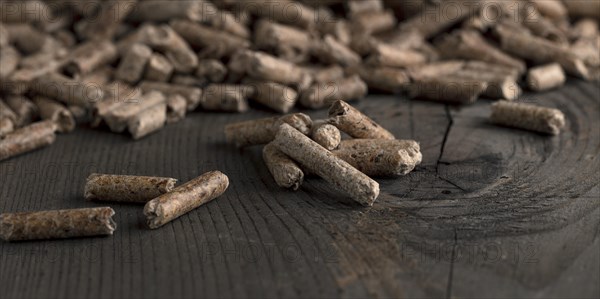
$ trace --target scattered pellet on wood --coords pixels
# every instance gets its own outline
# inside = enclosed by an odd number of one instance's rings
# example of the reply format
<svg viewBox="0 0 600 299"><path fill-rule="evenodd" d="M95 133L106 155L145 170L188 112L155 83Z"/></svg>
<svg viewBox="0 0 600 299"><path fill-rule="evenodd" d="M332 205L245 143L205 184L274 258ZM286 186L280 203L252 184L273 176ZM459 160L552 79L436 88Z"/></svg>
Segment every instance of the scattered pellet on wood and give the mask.
<svg viewBox="0 0 600 299"><path fill-rule="evenodd" d="M312 79L310 75L305 72L295 64L261 52L248 52L244 57L249 60L245 64L247 73L254 78L293 86L300 90L306 89L311 83Z"/></svg>
<svg viewBox="0 0 600 299"><path fill-rule="evenodd" d="M71 132L76 128L76 123L74 117L68 108L63 105L55 101L45 97L39 96L34 96L33 101L36 105L41 119L54 121L57 127L57 131L61 133L66 133Z"/></svg>
<svg viewBox="0 0 600 299"><path fill-rule="evenodd" d="M331 105L334 101L339 100L349 101L356 99L360 99L366 96L368 91L366 83L357 75L332 82L316 84L302 92L299 102L305 107L313 109L319 109Z"/></svg>
<svg viewBox="0 0 600 299"><path fill-rule="evenodd" d="M146 136L163 128L166 122L167 118L167 103L162 103L153 106L140 112L128 121L128 128L130 133L135 140L141 139Z"/></svg>
<svg viewBox="0 0 600 299"><path fill-rule="evenodd" d="M14 131L8 134L1 139L0 140L0 161L52 144L55 140L56 124L52 121L42 121L40 122L34 123Z"/></svg>
<svg viewBox="0 0 600 299"><path fill-rule="evenodd" d="M220 84L210 84L205 88L200 102L203 109L211 111L240 112L245 112L249 108L247 99L250 97L253 92L253 88L250 86L242 85Z"/></svg>
<svg viewBox="0 0 600 299"><path fill-rule="evenodd" d="M206 59L204 60L200 60L197 67L195 71L195 75L196 77L204 79L209 82L214 83L218 83L222 82L225 78L227 74L227 69L224 64L220 61L215 59Z"/></svg>
<svg viewBox="0 0 600 299"><path fill-rule="evenodd" d="M329 122L335 126L341 131L355 138L366 139L395 139L394 135L355 108L343 101L336 101L331 106L328 113L329 117Z"/></svg>
<svg viewBox="0 0 600 299"><path fill-rule="evenodd" d="M116 224L111 217L116 213L111 207L100 207L98 208L90 208L46 211L32 212L8 213L0 214L0 236L6 241L17 241L47 239L58 239L78 237L85 237L107 235L112 235L116 228Z"/></svg>
<svg viewBox="0 0 600 299"><path fill-rule="evenodd" d="M118 109L113 109L109 111L104 118L104 120L112 131L118 133L123 132L128 126L130 121L136 117L139 114L145 110L155 106L164 104L166 100L165 96L160 92L156 91L150 91L137 98L135 98L118 106Z"/></svg>
<svg viewBox="0 0 600 299"><path fill-rule="evenodd" d="M277 117L272 117L252 120L229 124L225 128L225 134L227 142L236 144L236 146L241 147L256 145L266 144L270 142L274 139L278 129L281 124L286 123L304 134L309 134L312 126L312 120L308 115L301 113L295 113Z"/></svg>
<svg viewBox="0 0 600 299"><path fill-rule="evenodd" d="M389 67L382 67L362 66L358 68L358 73L360 77L367 85L370 90L376 90L389 93L396 93L407 87L410 82L410 79L406 71L402 69Z"/></svg>
<svg viewBox="0 0 600 299"><path fill-rule="evenodd" d="M338 128L330 124L329 124L327 120L318 120L313 122L310 135L312 139L320 145L329 150L332 150L338 147L341 141L341 133Z"/></svg>
<svg viewBox="0 0 600 299"><path fill-rule="evenodd" d="M35 104L28 98L24 96L12 95L5 98L6 103L11 109L17 117L14 123L17 127L22 127L27 125L31 123L39 116L39 112Z"/></svg>
<svg viewBox="0 0 600 299"><path fill-rule="evenodd" d="M40 95L55 99L67 105L76 105L89 108L93 106L95 102L100 101L104 96L104 92L102 88L94 84L87 83L80 81L71 79L59 73L49 73L36 78L30 87L34 91Z"/></svg>
<svg viewBox="0 0 600 299"><path fill-rule="evenodd" d="M187 103L184 97L178 94L170 95L167 100L167 105L166 124L170 124L178 122L184 119L186 114L187 108Z"/></svg>
<svg viewBox="0 0 600 299"><path fill-rule="evenodd" d="M382 177L405 175L412 171L415 167L421 163L422 157L419 144L415 141L411 140L395 140L373 139L351 139L340 142L339 148L332 151L333 154L352 165L357 169L369 176Z"/></svg>
<svg viewBox="0 0 600 299"><path fill-rule="evenodd" d="M220 196L225 192L229 185L229 180L226 175L218 171L210 171L188 182L177 187L170 192L162 195L148 202L144 208L144 215L146 216L148 226L152 229L156 229L177 218L214 199Z"/></svg>
<svg viewBox="0 0 600 299"><path fill-rule="evenodd" d="M86 200L107 201L141 203L145 203L161 195L172 191L177 181L175 178L144 176L106 174L94 173L87 176L84 192L84 197Z"/></svg>
<svg viewBox="0 0 600 299"><path fill-rule="evenodd" d="M162 82L168 81L172 74L174 69L168 59L161 54L157 53L153 53L149 60L145 70L144 79L149 81Z"/></svg>
<svg viewBox="0 0 600 299"><path fill-rule="evenodd" d="M200 105L202 97L202 91L200 88L182 85L173 84L161 82L143 81L138 86L142 91L147 92L154 91L158 91L167 95L171 95L178 94L182 96L186 99L187 103L187 111L193 111Z"/></svg>
<svg viewBox="0 0 600 299"><path fill-rule="evenodd" d="M141 79L144 73L146 66L152 55L152 50L148 46L141 44L134 44L129 49L126 54L122 58L120 63L115 73L115 78L122 81L133 84L137 83Z"/></svg>
<svg viewBox="0 0 600 299"><path fill-rule="evenodd" d="M409 97L414 98L456 104L471 104L475 102L482 93L486 91L488 84L487 82L479 79L472 79L455 76L450 75L450 76L426 78L412 83L409 87Z"/></svg>
<svg viewBox="0 0 600 299"><path fill-rule="evenodd" d="M528 130L554 135L558 135L560 131L565 125L565 116L560 110L551 108L542 107L534 105L501 101L492 105L492 113L490 118L493 123L500 125Z"/></svg>
<svg viewBox="0 0 600 299"><path fill-rule="evenodd" d="M379 194L379 184L346 162L337 157L327 150L288 124L282 124L273 143L278 149L311 172L316 174L330 183L337 189L350 196L351 198L365 206L372 206Z"/></svg>
<svg viewBox="0 0 600 299"><path fill-rule="evenodd" d="M301 168L291 159L274 146L273 144L269 143L263 147L263 159L273 178L279 187L292 189L293 190L297 190L303 182L304 174Z"/></svg>
<svg viewBox="0 0 600 299"><path fill-rule="evenodd" d="M150 26L148 29L146 38L149 45L156 50L162 52L169 61L176 72L185 73L190 73L198 66L198 57L183 38L167 25L162 25L160 26Z"/></svg>
<svg viewBox="0 0 600 299"><path fill-rule="evenodd" d="M112 42L106 41L90 41L80 45L71 52L69 56L69 60L64 67L66 72L73 75L79 75L86 74L103 65L111 63L117 58L118 54L116 46Z"/></svg>
<svg viewBox="0 0 600 299"><path fill-rule="evenodd" d="M531 90L538 91L542 91L551 89L563 86L566 80L566 77L562 68L558 63L554 63L548 65L535 67L530 69L527 76L527 82L528 86Z"/></svg>
<svg viewBox="0 0 600 299"><path fill-rule="evenodd" d="M243 83L254 88L254 92L251 96L252 100L281 113L288 113L295 105L298 99L298 94L294 89L278 83L272 82L249 81Z"/></svg>

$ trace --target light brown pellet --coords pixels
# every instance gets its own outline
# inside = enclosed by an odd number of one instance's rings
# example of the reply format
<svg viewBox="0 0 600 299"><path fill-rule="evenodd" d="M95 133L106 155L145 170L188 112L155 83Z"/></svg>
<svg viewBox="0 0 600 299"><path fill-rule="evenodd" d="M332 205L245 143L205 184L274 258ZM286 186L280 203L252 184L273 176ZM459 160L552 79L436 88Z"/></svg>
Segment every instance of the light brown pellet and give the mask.
<svg viewBox="0 0 600 299"><path fill-rule="evenodd" d="M345 140L340 143L339 148L332 151L333 154L352 165L357 169L369 176L384 177L404 175L412 171L422 161L422 157L419 144L412 140L394 140L372 139L354 139L350 140Z"/></svg>
<svg viewBox="0 0 600 299"><path fill-rule="evenodd" d="M252 87L243 85L219 84L209 84L204 90L201 101L201 105L204 110L214 111L235 112L245 112L249 108L247 99L249 98L253 91Z"/></svg>
<svg viewBox="0 0 600 299"><path fill-rule="evenodd" d="M17 114L13 111L11 107L9 106L0 98L0 118L5 119L10 119L12 123L16 122L18 118Z"/></svg>
<svg viewBox="0 0 600 299"><path fill-rule="evenodd" d="M140 112L128 121L128 128L130 133L135 140L141 139L146 136L163 128L166 122L167 118L167 107L166 103L161 103L153 106Z"/></svg>
<svg viewBox="0 0 600 299"><path fill-rule="evenodd" d="M41 119L54 121L57 127L57 131L61 133L66 133L71 132L75 129L76 125L75 120L71 112L63 105L55 101L45 97L39 96L33 97L33 101L36 105Z"/></svg>
<svg viewBox="0 0 600 299"><path fill-rule="evenodd" d="M101 6L96 16L83 20L86 20L81 31L81 35L87 39L97 40L108 39L112 39L117 31L119 26L125 17L137 9L136 5L138 4L138 0L122 0L118 1L110 1L102 2Z"/></svg>
<svg viewBox="0 0 600 299"><path fill-rule="evenodd" d="M56 126L53 121L41 121L16 130L3 137L0 141L0 161L49 145L55 141L56 135L55 137Z"/></svg>
<svg viewBox="0 0 600 299"><path fill-rule="evenodd" d="M115 79L123 81L129 83L134 84L138 82L143 77L146 66L152 55L152 50L148 46L141 44L133 44L122 58L117 69L115 73Z"/></svg>
<svg viewBox="0 0 600 299"><path fill-rule="evenodd" d="M315 43L313 50L314 54L324 63L334 64L338 64L344 67L349 67L358 65L361 61L361 57L354 51L338 41L334 37L330 35L326 35L322 41Z"/></svg>
<svg viewBox="0 0 600 299"><path fill-rule="evenodd" d="M147 41L150 46L156 50L162 52L169 61L176 72L185 73L190 73L198 66L198 57L183 38L167 25L162 25L160 26L149 26L147 33Z"/></svg>
<svg viewBox="0 0 600 299"><path fill-rule="evenodd" d="M248 52L244 57L249 60L245 63L246 68L246 72L256 79L260 79L264 81L270 81L292 86L300 90L306 89L310 85L312 78L299 67L292 63L278 58L262 52Z"/></svg>
<svg viewBox="0 0 600 299"><path fill-rule="evenodd" d="M399 29L408 31L413 30L420 32L425 38L430 38L437 35L463 20L470 15L474 15L474 11L480 8L472 2L467 0L460 0L458 1L444 1L438 4L436 3L428 3L417 13L413 15L407 20L400 24Z"/></svg>
<svg viewBox="0 0 600 299"><path fill-rule="evenodd" d="M89 208L62 210L32 212L10 213L0 214L0 236L6 241L16 241L46 239L58 239L78 237L83 237L107 235L112 235L116 228L116 224L111 217L116 213L111 207L100 207L98 208Z"/></svg>
<svg viewBox="0 0 600 299"><path fill-rule="evenodd" d="M228 57L240 49L250 48L250 42L243 38L229 34L224 34L223 31L213 29L191 21L183 20L175 20L170 23L171 27L193 47L197 49L203 49L202 58L214 58L219 59L223 57Z"/></svg>
<svg viewBox="0 0 600 299"><path fill-rule="evenodd" d="M240 21L237 16L232 13L228 11L222 10L217 10L216 7L212 7L215 13L208 13L204 19L205 23L216 29L235 35L242 38L249 38L251 34L249 30L246 25L248 25ZM211 3L209 2L203 2L206 3Z"/></svg>
<svg viewBox="0 0 600 299"><path fill-rule="evenodd" d="M117 58L118 54L116 46L112 42L106 41L90 41L80 45L71 52L68 63L64 67L69 74L78 75L86 74L103 65L111 63Z"/></svg>
<svg viewBox="0 0 600 299"><path fill-rule="evenodd" d="M314 83L328 83L336 81L345 77L344 68L338 65L333 65L324 67L320 66L315 66L312 65L308 66L302 66L302 69L306 72L310 74L313 78Z"/></svg>
<svg viewBox="0 0 600 299"><path fill-rule="evenodd" d="M166 95L171 95L178 94L182 96L186 99L187 103L187 110L192 111L196 109L200 104L202 97L202 91L200 88L181 85L160 82L144 81L137 86L144 92L157 91L164 93Z"/></svg>
<svg viewBox="0 0 600 299"><path fill-rule="evenodd" d="M277 148L311 172L316 174L330 183L337 189L350 196L351 198L365 206L372 206L379 194L379 184L344 161L338 158L330 152L294 128L287 124L282 124L273 143Z"/></svg>
<svg viewBox="0 0 600 299"><path fill-rule="evenodd" d="M488 87L488 83L479 79L473 79L463 78L450 75L448 76L428 78L422 79L411 84L409 88L409 97L414 98L456 104L473 104L478 98Z"/></svg>
<svg viewBox="0 0 600 299"><path fill-rule="evenodd" d="M174 74L169 82L176 85L188 86L193 87L199 87L204 86L207 82L204 78L200 78L193 75Z"/></svg>
<svg viewBox="0 0 600 299"><path fill-rule="evenodd" d="M155 106L164 104L166 100L165 96L162 93L155 91L145 93L140 97L131 100L118 106L118 109L113 109L109 111L104 118L105 121L108 125L111 131L118 133L122 132L127 128L130 121L143 111Z"/></svg>
<svg viewBox="0 0 600 299"><path fill-rule="evenodd" d="M357 75L356 75L339 80L333 82L317 84L306 90L302 94L299 101L305 107L313 109L319 109L328 106L336 100L342 100L347 101L355 99L360 99L366 96L368 91L366 83Z"/></svg>
<svg viewBox="0 0 600 299"><path fill-rule="evenodd" d="M148 202L144 208L144 215L146 216L148 225L151 229L155 229L183 215L208 202L220 196L225 192L229 185L229 180L226 175L218 171L210 171L182 185L177 187L170 192L160 196Z"/></svg>
<svg viewBox="0 0 600 299"><path fill-rule="evenodd" d="M272 82L267 82L251 81L246 84L254 88L254 92L251 98L253 100L280 113L288 113L295 105L298 99L298 94L294 89L278 83Z"/></svg>
<svg viewBox="0 0 600 299"><path fill-rule="evenodd" d="M340 130L355 138L366 139L395 139L394 135L355 108L343 101L337 101L331 105L328 113L329 115L329 122L334 125Z"/></svg>
<svg viewBox="0 0 600 299"><path fill-rule="evenodd" d="M371 34L375 34L393 29L396 25L397 21L392 10L387 10L385 11L376 11L366 12L355 15L351 17L352 26L354 30L357 30Z"/></svg>
<svg viewBox="0 0 600 299"><path fill-rule="evenodd" d="M408 86L410 82L410 78L405 70L391 67L378 67L364 66L364 65L358 68L358 73L360 77L367 85L370 90L376 90L391 93L396 93Z"/></svg>
<svg viewBox="0 0 600 299"><path fill-rule="evenodd" d="M100 86L93 84L71 79L59 73L49 73L36 78L31 84L30 88L39 94L47 97L55 99L67 105L75 105L90 108L104 97L104 91Z"/></svg>
<svg viewBox="0 0 600 299"><path fill-rule="evenodd" d="M0 139L4 138L3 137L9 133L14 131L15 127L14 122L10 119L5 117L1 117L0 115Z"/></svg>
<svg viewBox="0 0 600 299"><path fill-rule="evenodd" d="M286 123L290 125L299 131L304 134L309 134L312 126L312 120L308 115L301 113L295 113L277 117L271 117L246 121L230 124L225 127L225 134L227 142L236 144L237 147L242 147L254 145L266 144L270 142L274 139L278 129L281 124Z"/></svg>
<svg viewBox="0 0 600 299"><path fill-rule="evenodd" d="M269 143L263 147L263 159L273 178L279 187L292 189L293 190L297 190L303 182L304 174L301 168L291 159L274 146L273 144Z"/></svg>
<svg viewBox="0 0 600 299"><path fill-rule="evenodd" d="M300 29L293 27L272 22L266 19L263 19L258 21L255 27L255 45L260 49L268 50L272 49L277 52L277 51L281 52L282 48L287 47L291 48L298 53L308 53L312 42L312 38L309 33Z"/></svg>
<svg viewBox="0 0 600 299"><path fill-rule="evenodd" d="M451 76L469 80L481 81L485 81L487 85L486 89L482 92L482 96L494 99L498 99L515 100L520 97L522 91L515 79L510 75L502 74L480 70L472 70L468 69L463 69L451 74Z"/></svg>
<svg viewBox="0 0 600 299"><path fill-rule="evenodd" d="M441 76L449 75L458 71L465 67L466 62L461 60L448 60L446 61L434 62L423 65L418 66L414 66L407 69L407 72L410 78L414 81L420 81Z"/></svg>
<svg viewBox="0 0 600 299"><path fill-rule="evenodd" d="M367 12L379 12L383 11L383 2L380 0L352 0L350 1L346 1L347 12L352 19L355 15Z"/></svg>
<svg viewBox="0 0 600 299"><path fill-rule="evenodd" d="M14 123L17 127L22 127L27 125L31 123L39 116L39 112L35 104L28 98L24 96L16 96L7 96L5 99L6 103L16 115L17 117Z"/></svg>
<svg viewBox="0 0 600 299"><path fill-rule="evenodd" d="M144 78L149 81L162 82L168 81L173 71L173 67L166 57L161 54L157 53L153 53L148 63L145 71Z"/></svg>
<svg viewBox="0 0 600 299"><path fill-rule="evenodd" d="M84 197L86 200L107 201L141 203L145 203L161 195L172 191L177 181L175 178L145 176L123 175L105 174L94 173L87 176L84 192Z"/></svg>
<svg viewBox="0 0 600 299"><path fill-rule="evenodd" d="M3 80L9 77L17 68L20 62L21 58L19 51L14 48L15 47L7 46L0 49L0 79Z"/></svg>
<svg viewBox="0 0 600 299"><path fill-rule="evenodd" d="M91 110L91 126L96 127L100 125L102 121L107 119L112 111L119 108L120 106L128 104L136 103L142 95L141 89L132 87L125 83L116 81L105 86L105 92L106 96L100 101L96 102Z"/></svg>
<svg viewBox="0 0 600 299"><path fill-rule="evenodd" d="M176 94L168 96L167 103L167 113L166 115L167 119L165 123L170 124L178 122L184 119L186 115L187 103L184 97L180 95Z"/></svg>
<svg viewBox="0 0 600 299"><path fill-rule="evenodd" d="M492 122L500 125L512 127L539 132L554 135L558 135L560 131L565 125L565 119L564 115L560 110L538 106L534 105L501 101L492 105L492 113L490 118Z"/></svg>
<svg viewBox="0 0 600 299"><path fill-rule="evenodd" d="M532 90L537 91L541 91L548 90L562 86L566 81L566 76L561 66L556 63L535 67L530 69L528 73L527 80L528 87Z"/></svg>
<svg viewBox="0 0 600 299"><path fill-rule="evenodd" d="M195 76L203 79L209 82L214 83L218 83L222 82L225 78L227 74L227 69L224 64L220 61L215 59L205 59L198 62L198 66L195 71Z"/></svg>
<svg viewBox="0 0 600 299"><path fill-rule="evenodd" d="M32 24L24 23L13 23L4 25L11 43L24 54L29 55L45 50L51 50L52 45L51 36L33 27Z"/></svg>
<svg viewBox="0 0 600 299"><path fill-rule="evenodd" d="M329 124L327 120L318 120L314 121L311 129L311 137L314 141L328 150L332 150L338 147L341 141L341 133L338 128L330 124Z"/></svg>
<svg viewBox="0 0 600 299"><path fill-rule="evenodd" d="M201 21L203 18L204 9L210 3L203 1L174 1L165 6L165 3L158 1L139 1L133 11L127 17L127 21L140 22L165 22L173 19L180 18L196 21Z"/></svg>

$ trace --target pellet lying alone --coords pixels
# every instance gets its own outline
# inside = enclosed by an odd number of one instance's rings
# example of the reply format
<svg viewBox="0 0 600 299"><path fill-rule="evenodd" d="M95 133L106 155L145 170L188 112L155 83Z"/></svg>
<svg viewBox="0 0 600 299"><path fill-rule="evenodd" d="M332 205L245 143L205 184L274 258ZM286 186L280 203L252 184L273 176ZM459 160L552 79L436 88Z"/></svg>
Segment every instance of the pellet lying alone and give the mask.
<svg viewBox="0 0 600 299"><path fill-rule="evenodd" d="M88 200L103 201L127 202L136 203L145 203L161 195L172 191L177 181L175 178L145 176L123 175L93 173L87 177L84 192L84 198Z"/></svg>
<svg viewBox="0 0 600 299"><path fill-rule="evenodd" d="M229 185L229 180L226 175L218 171L212 171L204 174L175 188L171 191L147 202L144 208L144 214L146 218L148 226L152 229L156 229L206 203L220 196L225 192Z"/></svg>
<svg viewBox="0 0 600 299"><path fill-rule="evenodd" d="M518 128L553 135L558 135L566 123L565 116L559 109L549 108L528 104L516 103L512 103L501 101L492 105L492 112L490 118L493 123L500 125Z"/></svg>
<svg viewBox="0 0 600 299"><path fill-rule="evenodd" d="M116 224L111 217L116 213L111 207L100 207L96 208L89 208L33 212L7 213L0 214L0 237L6 241L17 241L47 239L57 239L79 237L84 237L108 235L112 235L116 228Z"/></svg>

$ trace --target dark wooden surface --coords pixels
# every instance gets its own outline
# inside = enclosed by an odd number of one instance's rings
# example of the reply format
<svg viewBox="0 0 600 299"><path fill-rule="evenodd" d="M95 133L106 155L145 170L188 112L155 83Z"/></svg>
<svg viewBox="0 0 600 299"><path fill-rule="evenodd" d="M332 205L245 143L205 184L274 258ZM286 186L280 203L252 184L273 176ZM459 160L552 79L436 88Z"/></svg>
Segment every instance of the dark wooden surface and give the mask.
<svg viewBox="0 0 600 299"><path fill-rule="evenodd" d="M271 115L263 110L241 115L194 113L185 120L139 142L104 131L80 129L73 134L59 136L54 146L0 163L0 211L5 212L99 206L82 198L85 177L92 172L170 176L185 181L215 168L230 176L231 186L222 197L157 230L145 229L141 206L113 204L118 228L113 237L13 243L0 242L0 297L11 298L229 297L488 297L492 298L539 297L600 297L600 256L600 189L600 89L598 85L574 81L558 91L535 95L526 99L563 110L569 121L563 135L552 137L492 126L487 121L490 101L483 100L472 106L459 108L386 96L371 96L356 105L399 137L420 141L425 161L414 172L403 178L379 180L382 192L373 208L364 208L335 193L322 179L310 178L297 193L277 188L263 164L259 148L239 150L224 143L223 126L229 122ZM327 112L319 110L310 116L323 117Z"/></svg>

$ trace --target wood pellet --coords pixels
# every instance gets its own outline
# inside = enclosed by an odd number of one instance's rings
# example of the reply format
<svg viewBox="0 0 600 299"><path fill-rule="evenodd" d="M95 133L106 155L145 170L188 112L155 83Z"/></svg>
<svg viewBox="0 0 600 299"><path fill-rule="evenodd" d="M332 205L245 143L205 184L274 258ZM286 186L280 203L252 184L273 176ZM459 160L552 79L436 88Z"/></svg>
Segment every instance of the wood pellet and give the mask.
<svg viewBox="0 0 600 299"><path fill-rule="evenodd" d="M87 200L138 203L145 203L161 195L169 192L173 190L177 180L173 178L148 176L122 175L93 173L87 177L84 192L84 198Z"/></svg>
<svg viewBox="0 0 600 299"><path fill-rule="evenodd" d="M62 239L67 238L112 235L116 228L116 224L111 217L116 213L111 207L100 207L98 208L89 208L62 210L32 212L6 213L0 214L0 236L6 241L17 241L47 239Z"/></svg>
<svg viewBox="0 0 600 299"><path fill-rule="evenodd" d="M542 107L530 104L512 103L502 101L492 105L492 113L490 117L491 121L496 124L506 126L529 130L552 135L558 135L566 123L564 114L558 109Z"/></svg>
<svg viewBox="0 0 600 299"><path fill-rule="evenodd" d="M147 202L144 208L144 213L148 225L152 230L162 226L204 204L209 202L223 194L229 186L229 180L226 175L218 171L212 171L204 174L175 188L171 191Z"/></svg>

